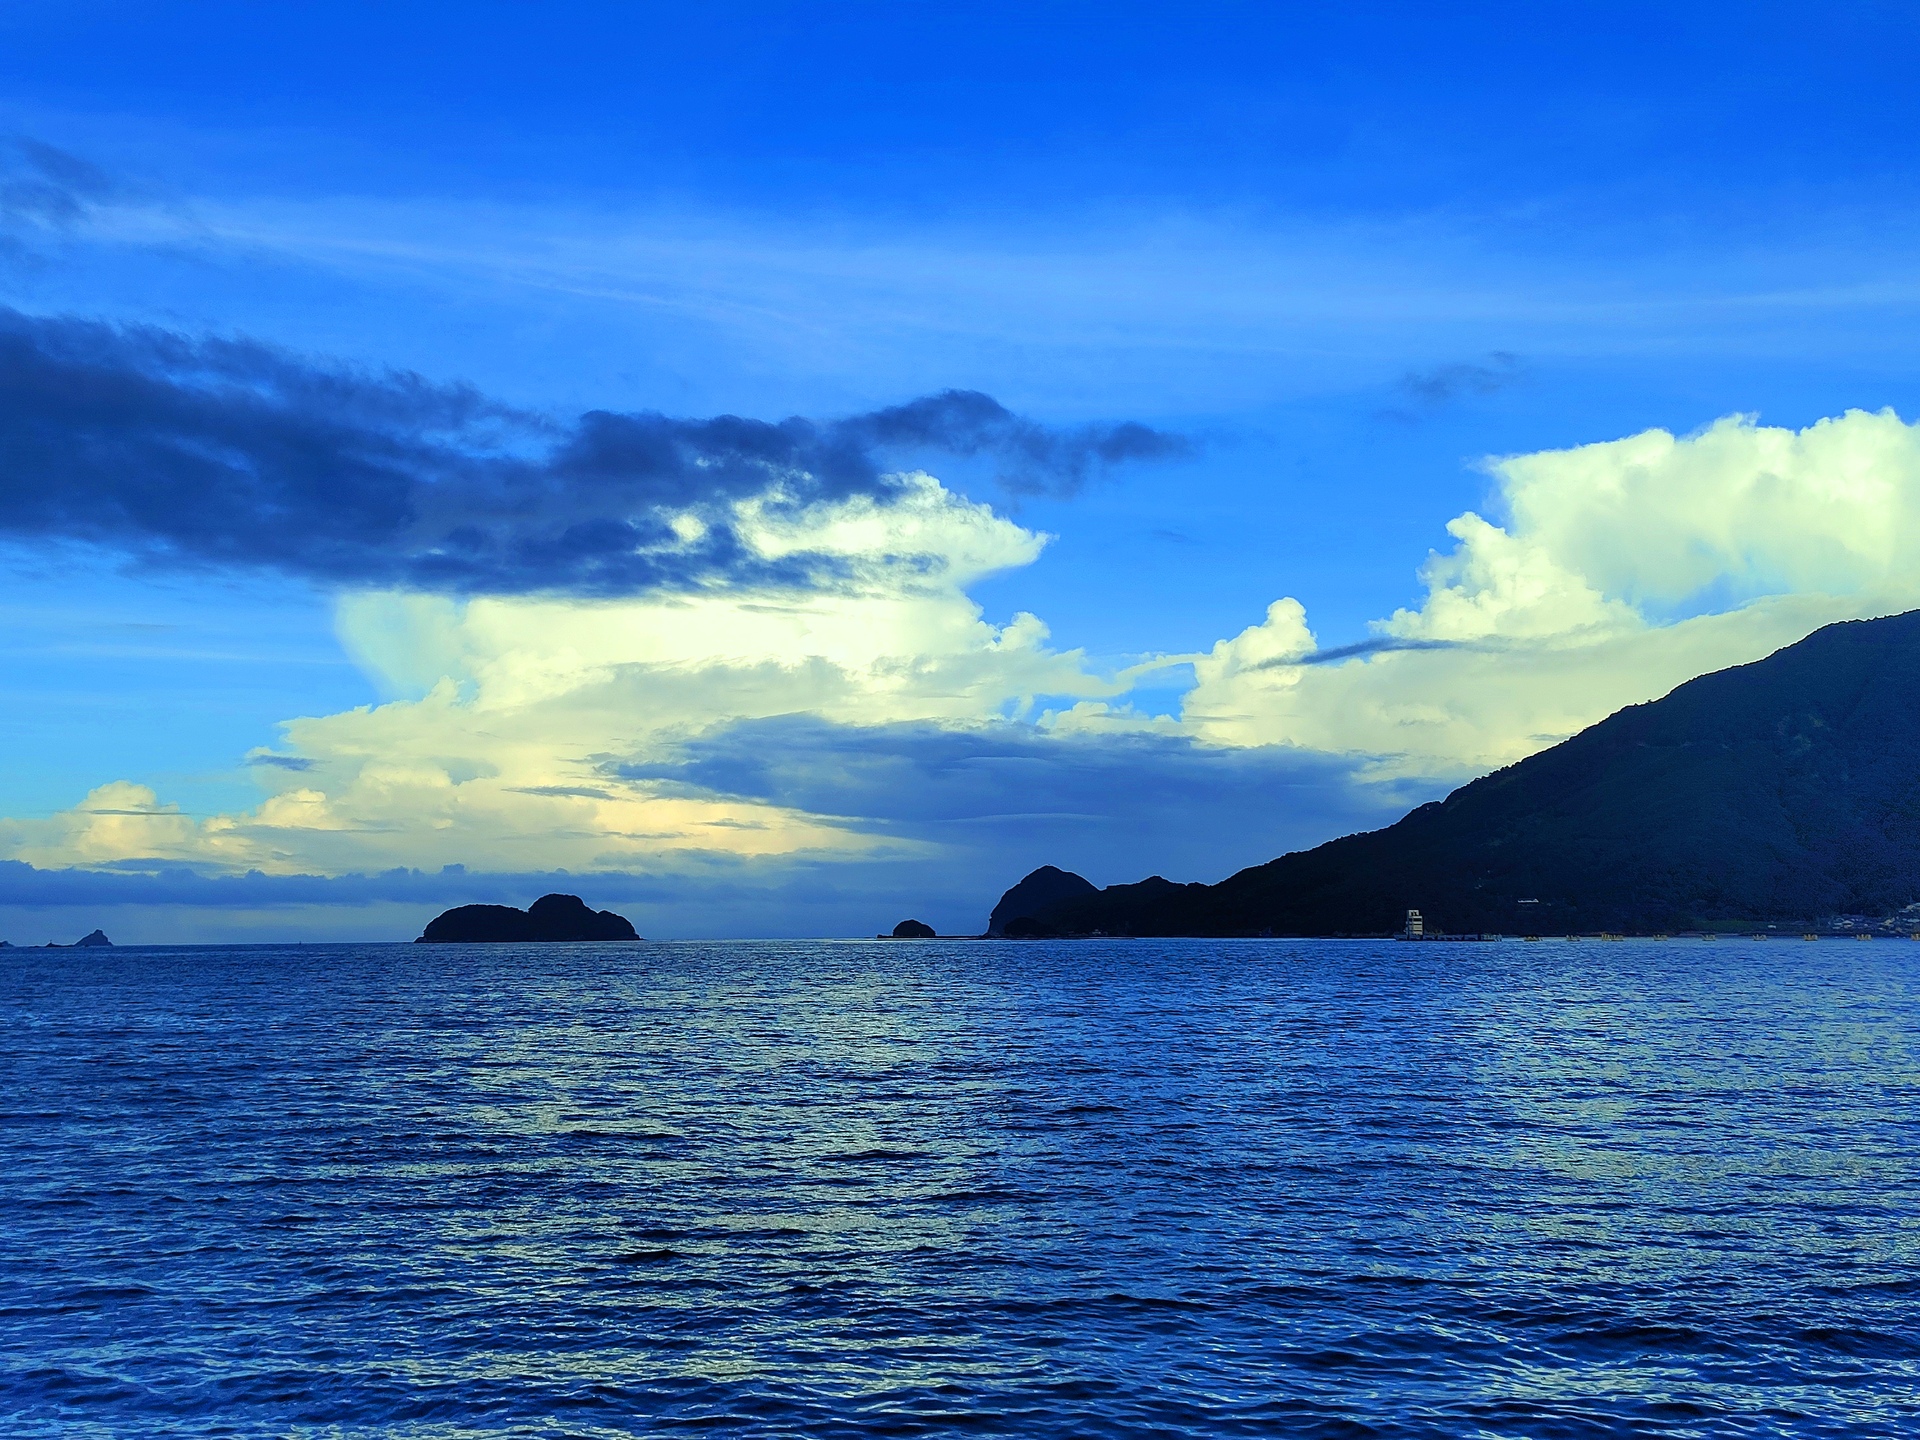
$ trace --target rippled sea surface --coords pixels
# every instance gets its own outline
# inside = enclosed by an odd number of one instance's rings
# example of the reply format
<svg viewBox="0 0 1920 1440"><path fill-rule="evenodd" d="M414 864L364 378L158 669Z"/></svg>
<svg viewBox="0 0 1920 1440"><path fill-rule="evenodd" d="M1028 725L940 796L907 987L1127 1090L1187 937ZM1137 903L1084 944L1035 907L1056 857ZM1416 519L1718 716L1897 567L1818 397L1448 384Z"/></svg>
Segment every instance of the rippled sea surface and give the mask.
<svg viewBox="0 0 1920 1440"><path fill-rule="evenodd" d="M1412 946L1355 942L775 943L6 952L0 965L0 1428L6 1436L933 1435L1663 1436L1920 1434L1920 943L1676 942Z"/></svg>

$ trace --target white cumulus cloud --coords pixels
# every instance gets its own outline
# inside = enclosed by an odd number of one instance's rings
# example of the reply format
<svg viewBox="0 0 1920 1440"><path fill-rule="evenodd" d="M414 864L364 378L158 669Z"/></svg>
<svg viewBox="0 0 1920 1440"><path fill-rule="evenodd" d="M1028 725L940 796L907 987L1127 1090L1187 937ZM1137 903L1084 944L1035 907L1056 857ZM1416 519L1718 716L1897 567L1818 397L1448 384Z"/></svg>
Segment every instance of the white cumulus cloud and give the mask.
<svg viewBox="0 0 1920 1440"><path fill-rule="evenodd" d="M1423 566L1424 603L1375 622L1376 640L1345 655L1321 656L1301 605L1277 601L1264 620L1199 656L1183 719L1193 732L1218 744L1282 744L1376 757L1374 774L1459 776L1503 765L1563 738L1625 705L1653 699L1697 674L1759 658L1833 620L1888 613L1920 605L1920 575L1911 562L1920 514L1920 431L1891 412L1852 411L1795 432L1732 416L1686 438L1659 429L1611 442L1489 461L1505 525L1468 511L1448 524L1456 546Z"/></svg>
<svg viewBox="0 0 1920 1440"><path fill-rule="evenodd" d="M849 561L849 584L833 591L719 588L625 600L488 598L460 601L411 593L359 593L340 600L336 624L347 648L401 697L386 704L287 722L279 763L261 771L272 792L256 810L195 821L167 808L152 791L117 781L49 820L8 822L5 853L45 866L161 858L286 874L458 865L502 871L660 869L721 857L870 855L884 844L838 819L772 804L689 795L660 782L619 778L615 766L661 753L683 737L725 722L801 713L858 726L908 722L971 723L1030 714L1039 697L1109 697L1120 687L1089 672L1080 653L1053 651L1041 621L1026 613L999 627L986 621L963 587L984 575L1034 560L1046 539L914 475L899 502L882 506L863 496L795 511L742 501L738 529L763 554L829 553Z"/></svg>

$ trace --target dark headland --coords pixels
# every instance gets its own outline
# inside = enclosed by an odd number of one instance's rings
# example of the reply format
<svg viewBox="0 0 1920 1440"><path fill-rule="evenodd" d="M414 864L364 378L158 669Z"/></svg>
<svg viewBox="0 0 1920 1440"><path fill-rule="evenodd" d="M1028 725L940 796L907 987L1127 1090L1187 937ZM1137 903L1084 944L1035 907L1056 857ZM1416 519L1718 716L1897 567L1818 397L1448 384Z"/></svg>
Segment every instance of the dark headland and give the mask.
<svg viewBox="0 0 1920 1440"><path fill-rule="evenodd" d="M43 948L111 948L113 943L105 934L103 930L97 928L69 945L62 945L56 942L47 942ZM0 948L9 949L17 948L8 941L0 939Z"/></svg>
<svg viewBox="0 0 1920 1440"><path fill-rule="evenodd" d="M578 896L551 893L535 901L527 910L492 904L471 904L448 910L431 921L415 943L498 943L608 941L636 940L640 938L629 921L612 911L591 911Z"/></svg>
<svg viewBox="0 0 1920 1440"><path fill-rule="evenodd" d="M1216 884L1177 884L1159 877L1098 890L1077 876L1045 866L1011 889L994 910L988 933L1015 936L1287 936L1393 934L1416 907L1432 931L1517 933L1667 932L1765 922L1810 925L1835 916L1894 917L1920 899L1920 610L1888 618L1832 624L1760 661L1699 677L1654 702L1626 708L1560 744L1471 783L1382 830L1352 835L1239 872Z"/></svg>

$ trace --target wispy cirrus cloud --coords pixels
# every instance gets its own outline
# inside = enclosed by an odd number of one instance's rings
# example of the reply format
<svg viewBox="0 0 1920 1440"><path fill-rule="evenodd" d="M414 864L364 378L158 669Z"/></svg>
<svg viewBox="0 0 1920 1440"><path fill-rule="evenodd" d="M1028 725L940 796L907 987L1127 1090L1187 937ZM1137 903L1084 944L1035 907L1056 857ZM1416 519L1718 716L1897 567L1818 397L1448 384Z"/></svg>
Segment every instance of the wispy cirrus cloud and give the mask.
<svg viewBox="0 0 1920 1440"><path fill-rule="evenodd" d="M269 267L295 287L324 286L329 316L320 346L347 329L381 358L400 354L430 373L457 366L502 391L525 382L524 328L555 336L590 370L638 376L657 393L724 396L695 408L740 404L739 395L770 392L807 413L872 401L875 374L907 394L966 381L1059 413L1220 414L1223 406L1269 403L1275 394L1394 393L1383 417L1408 422L1529 377L1517 353L1541 357L1543 384L1553 384L1554 355L1600 351L1668 365L1679 334L1687 356L1850 354L1889 344L1888 315L1920 304L1909 215L1879 213L1869 246L1854 211L1842 229L1815 207L1784 231L1771 207L1765 232L1737 249L1632 250L1601 243L1615 217L1580 206L1549 221L1452 208L1370 222L1199 209L1170 214L1111 204L959 220L941 213L791 214L620 190L552 194L535 203L449 194L298 193L138 173L101 175L109 189L64 183L15 151L13 168L37 213L59 211L70 273L45 288L69 304L149 315L150 265L167 274L170 302L224 323L259 302L229 277ZM44 238L51 222L22 219L13 240ZM424 309L448 324L395 323ZM1407 369L1408 355L1461 358ZM114 279L131 264L140 281L120 290Z"/></svg>
<svg viewBox="0 0 1920 1440"><path fill-rule="evenodd" d="M104 170L86 159L28 136L0 137L0 223L17 222L58 228L72 225L120 194L121 187Z"/></svg>

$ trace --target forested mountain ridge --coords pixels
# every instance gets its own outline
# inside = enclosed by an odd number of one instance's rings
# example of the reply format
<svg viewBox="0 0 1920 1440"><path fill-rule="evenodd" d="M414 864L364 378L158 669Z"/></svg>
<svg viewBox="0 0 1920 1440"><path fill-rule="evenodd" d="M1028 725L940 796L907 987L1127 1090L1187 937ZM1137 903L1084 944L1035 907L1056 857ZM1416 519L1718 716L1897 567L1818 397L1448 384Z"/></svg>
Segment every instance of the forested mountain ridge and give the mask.
<svg viewBox="0 0 1920 1440"><path fill-rule="evenodd" d="M1352 835L1239 872L1216 885L1176 885L1159 878L1113 887L1004 922L1012 933L1173 935L1376 934L1398 930L1409 907L1422 909L1429 927L1461 932L1671 930L1743 920L1804 922L1835 912L1888 914L1920 898L1920 611L1880 619L1832 624L1760 661L1699 677L1656 701L1624 709L1560 744L1473 782L1379 831Z"/></svg>

